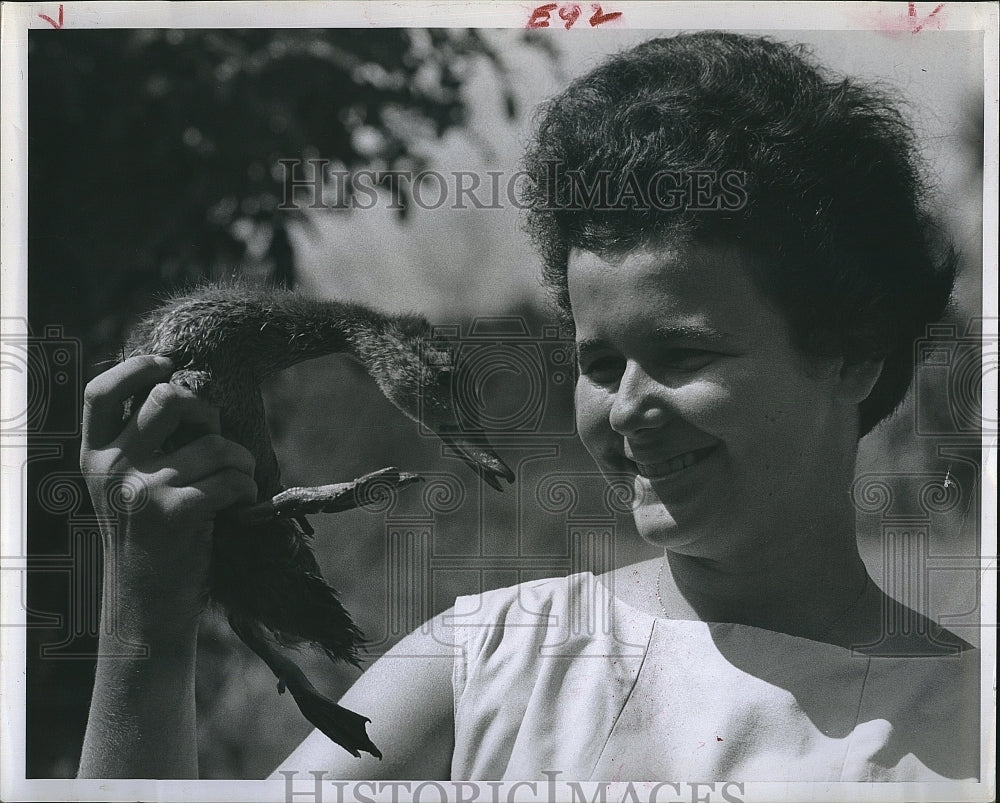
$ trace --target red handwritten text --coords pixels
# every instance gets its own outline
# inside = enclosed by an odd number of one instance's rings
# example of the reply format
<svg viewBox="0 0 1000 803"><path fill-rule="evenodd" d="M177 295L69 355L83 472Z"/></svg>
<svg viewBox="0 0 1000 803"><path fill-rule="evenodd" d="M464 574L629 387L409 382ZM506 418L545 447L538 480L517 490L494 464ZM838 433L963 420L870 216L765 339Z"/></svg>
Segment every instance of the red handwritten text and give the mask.
<svg viewBox="0 0 1000 803"><path fill-rule="evenodd" d="M565 4L561 6L556 3L547 3L534 8L527 24L527 29L549 28L552 12L556 11L559 18L563 21L564 27L568 30L575 24L583 12L580 4ZM589 6L593 12L588 21L592 28L602 24L621 17L623 12L604 12L600 4L593 3Z"/></svg>
<svg viewBox="0 0 1000 803"><path fill-rule="evenodd" d="M602 13L601 5L593 4L594 13L589 20L591 27L595 27L606 22L622 17L622 12L614 12Z"/></svg>

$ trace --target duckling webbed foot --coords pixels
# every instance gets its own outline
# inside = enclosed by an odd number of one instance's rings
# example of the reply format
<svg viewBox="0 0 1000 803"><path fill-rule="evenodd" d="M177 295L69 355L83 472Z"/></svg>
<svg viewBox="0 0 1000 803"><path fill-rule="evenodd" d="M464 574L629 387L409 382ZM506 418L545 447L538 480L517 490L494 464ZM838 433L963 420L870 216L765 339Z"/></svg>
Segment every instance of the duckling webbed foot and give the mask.
<svg viewBox="0 0 1000 803"><path fill-rule="evenodd" d="M279 694L289 691L303 715L329 738L356 757L360 757L360 751L365 751L381 760L383 756L367 734L366 726L370 719L343 707L323 695L312 685L298 665L284 655L267 637L259 625L236 614L230 614L229 621L235 632L267 665L275 675Z"/></svg>
<svg viewBox="0 0 1000 803"><path fill-rule="evenodd" d="M352 754L355 758L360 758L360 751L367 752L380 760L384 757L367 734L366 726L370 719L343 707L321 694L307 681L303 684L298 684L293 678L279 679L278 691L282 692L283 688L287 688L291 693L303 715L326 736Z"/></svg>
<svg viewBox="0 0 1000 803"><path fill-rule="evenodd" d="M385 494L421 481L422 477L416 474L400 471L393 466L363 476L348 482L320 486L291 488L278 493L270 500L230 513L233 517L243 523L254 524L277 518L294 518L311 535L311 529L304 518L304 514L321 513L336 513L356 508Z"/></svg>

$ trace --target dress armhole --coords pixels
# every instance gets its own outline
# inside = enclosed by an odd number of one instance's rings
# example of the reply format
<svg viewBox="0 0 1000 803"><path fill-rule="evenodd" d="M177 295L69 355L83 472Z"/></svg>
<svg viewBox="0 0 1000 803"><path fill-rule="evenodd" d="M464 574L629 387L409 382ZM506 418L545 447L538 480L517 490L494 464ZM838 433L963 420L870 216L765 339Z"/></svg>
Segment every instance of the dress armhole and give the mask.
<svg viewBox="0 0 1000 803"><path fill-rule="evenodd" d="M454 719L456 723L461 701L466 688L468 677L468 642L469 628L457 627L455 621L459 611L464 607L465 597L457 597L452 609L445 614L445 620L450 628L454 650L452 672L453 711L455 715Z"/></svg>

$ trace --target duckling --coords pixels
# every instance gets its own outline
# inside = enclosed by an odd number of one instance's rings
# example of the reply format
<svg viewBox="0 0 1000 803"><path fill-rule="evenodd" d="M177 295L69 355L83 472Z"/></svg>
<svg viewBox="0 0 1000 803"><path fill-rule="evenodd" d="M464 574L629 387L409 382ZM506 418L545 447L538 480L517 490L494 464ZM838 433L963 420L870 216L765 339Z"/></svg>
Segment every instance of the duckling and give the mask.
<svg viewBox="0 0 1000 803"><path fill-rule="evenodd" d="M343 511L363 503L367 494L406 487L421 478L392 467L347 482L310 488L284 488L266 424L260 382L268 376L302 361L333 353L346 353L360 362L388 399L405 414L433 430L487 483L501 491L501 479L512 483L515 477L482 434L457 427L452 392L453 365L449 354L428 344L429 325L418 316L386 316L361 305L308 298L290 291L239 284L214 284L172 297L136 325L125 349L127 355L160 355L172 359L175 369L170 380L219 407L222 435L245 446L256 459L257 504L216 517L209 596L225 610L232 629L269 667L278 680L278 693L289 690L306 719L357 758L362 750L382 758L366 731L367 717L344 708L319 693L283 648L314 643L332 660L358 665L363 636L322 574L307 538L313 533L305 514Z"/></svg>

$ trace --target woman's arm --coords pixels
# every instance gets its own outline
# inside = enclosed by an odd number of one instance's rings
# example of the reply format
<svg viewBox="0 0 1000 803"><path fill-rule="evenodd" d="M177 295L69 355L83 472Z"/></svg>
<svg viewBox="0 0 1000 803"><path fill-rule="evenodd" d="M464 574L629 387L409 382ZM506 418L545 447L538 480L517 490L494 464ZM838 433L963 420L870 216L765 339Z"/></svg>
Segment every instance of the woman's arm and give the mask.
<svg viewBox="0 0 1000 803"><path fill-rule="evenodd" d="M81 464L105 537L105 569L101 632L95 684L79 773L83 778L197 778L194 684L195 653L198 619L207 598L212 529L216 512L238 503L250 504L255 500L254 460L246 449L219 436L218 411L186 390L163 382L171 374L170 362L162 358L138 357L123 362L91 381L85 395ZM166 455L164 445L181 424L206 434ZM147 657L115 657L122 643L144 645ZM122 403L131 396L143 401L127 423L122 422Z"/></svg>
<svg viewBox="0 0 1000 803"><path fill-rule="evenodd" d="M310 771L324 771L329 779L449 779L454 741L454 710L452 677L455 649L447 619L453 613L449 610L404 638L365 672L340 701L342 705L372 719L367 731L385 757L380 761L368 754L356 759L315 729L277 769L274 776L310 779Z"/></svg>
<svg viewBox="0 0 1000 803"><path fill-rule="evenodd" d="M149 658L111 658L101 654L98 660L93 694L78 777L85 778L198 778L195 700L194 690L196 626L170 635L159 632L155 621L143 626L140 617L127 616L119 632L127 641L148 645ZM102 632L101 646L107 646Z"/></svg>

